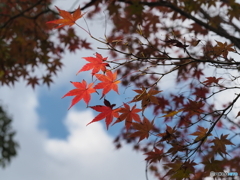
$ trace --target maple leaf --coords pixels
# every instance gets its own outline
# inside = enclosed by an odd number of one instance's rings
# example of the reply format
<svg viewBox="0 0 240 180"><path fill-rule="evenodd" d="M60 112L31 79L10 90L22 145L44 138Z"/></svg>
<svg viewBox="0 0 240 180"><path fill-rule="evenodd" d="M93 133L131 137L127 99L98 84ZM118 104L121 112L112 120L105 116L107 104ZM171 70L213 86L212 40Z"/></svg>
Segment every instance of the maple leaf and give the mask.
<svg viewBox="0 0 240 180"><path fill-rule="evenodd" d="M49 84L53 82L51 78L51 75L48 74L48 75L42 77L43 81L43 84L47 84L48 87L51 85Z"/></svg>
<svg viewBox="0 0 240 180"><path fill-rule="evenodd" d="M54 21L49 21L46 23L60 24L62 24L58 26L55 28L59 28L67 25L71 26L75 24L75 21L81 18L81 17L86 13L82 14L79 6L72 15L68 12L64 10L59 9L57 6L55 6L58 10L61 17L63 17L63 19L53 20Z"/></svg>
<svg viewBox="0 0 240 180"><path fill-rule="evenodd" d="M208 79L202 83L206 84L204 85L211 85L213 83L218 84L218 81L223 78L209 77L205 77Z"/></svg>
<svg viewBox="0 0 240 180"><path fill-rule="evenodd" d="M106 66L110 66L108 65L110 64L103 62L107 60L107 58L103 58L101 54L96 53L96 58L94 57L83 57L83 59L84 59L89 62L90 63L88 63L81 68L77 73L77 74L83 71L87 71L92 69L92 75L94 75L100 71L101 69L104 73L106 70Z"/></svg>
<svg viewBox="0 0 240 180"><path fill-rule="evenodd" d="M116 105L114 104L110 104L110 102L108 100L104 99L104 102L105 106L101 105L93 106L91 108L99 112L102 112L96 116L92 121L87 124L88 125L94 122L100 121L101 120L105 118L106 126L108 130L108 127L111 123L112 122L114 117L117 118L119 117L118 110L119 112L119 107L118 109L114 109L112 108Z"/></svg>
<svg viewBox="0 0 240 180"><path fill-rule="evenodd" d="M211 159L208 159L202 162L202 164L206 165L205 166L204 169L205 173L207 171L211 172L209 171L222 172L223 172L224 169L223 168L222 162L218 160L215 160L213 156Z"/></svg>
<svg viewBox="0 0 240 180"><path fill-rule="evenodd" d="M91 49L92 51L91 45L90 47L91 44L85 40L81 40L81 47L85 48L86 49Z"/></svg>
<svg viewBox="0 0 240 180"><path fill-rule="evenodd" d="M189 179L190 174L194 174L195 170L194 166L198 165L193 161L188 160L184 162L184 163L178 160L179 161L175 161L177 162L165 164L165 167L170 169L164 177L166 176L170 176L169 180L170 179L177 179L175 180Z"/></svg>
<svg viewBox="0 0 240 180"><path fill-rule="evenodd" d="M165 141L169 141L173 139L174 139L178 138L173 134L176 132L175 126L173 129L171 126L166 125L167 127L165 133L160 133L156 135L162 137L162 139L158 142Z"/></svg>
<svg viewBox="0 0 240 180"><path fill-rule="evenodd" d="M132 123L132 120L134 120L138 122L141 122L140 117L137 113L143 110L139 109L137 109L135 104L132 108L131 110L129 105L124 103L124 108L120 108L119 113L122 113L114 124L116 123L123 122L121 121L126 120L125 122L125 126L127 130L129 129Z"/></svg>
<svg viewBox="0 0 240 180"><path fill-rule="evenodd" d="M214 149L215 153L216 153L220 154L224 159L223 154L229 154L226 151L226 146L224 145L234 145L231 141L227 139L228 135L229 134L224 135L222 134L220 138L220 140L218 137L214 137L216 138L211 141L214 143L214 146L211 147Z"/></svg>
<svg viewBox="0 0 240 180"><path fill-rule="evenodd" d="M184 147L175 141L172 141L171 144L172 147L165 153L168 153L174 155L180 152L186 151L189 150L185 147ZM178 157L178 155L176 155L171 161L171 162L175 161Z"/></svg>
<svg viewBox="0 0 240 180"><path fill-rule="evenodd" d="M194 77L197 77L197 79L201 79L199 78L205 74L202 72L204 70L200 69L196 69L193 74Z"/></svg>
<svg viewBox="0 0 240 180"><path fill-rule="evenodd" d="M184 104L184 96L182 95L178 96L174 95L171 96L173 96L173 100L175 103L176 108L177 107L182 104Z"/></svg>
<svg viewBox="0 0 240 180"><path fill-rule="evenodd" d="M72 90L71 90L62 97L63 98L67 96L75 96L72 100L72 102L69 108L69 109L78 102L82 99L84 100L87 105L88 105L89 102L91 98L90 94L96 92L96 90L92 87L93 85L93 83L90 83L87 87L87 84L85 80L81 81L83 82L70 82L77 88Z"/></svg>
<svg viewBox="0 0 240 180"><path fill-rule="evenodd" d="M190 116L197 115L199 115L204 112L202 109L202 108L204 105L202 101L193 101L189 99L188 99L189 101L184 107L183 109L184 111L189 113Z"/></svg>
<svg viewBox="0 0 240 180"><path fill-rule="evenodd" d="M184 110L182 109L179 110L167 112L165 113L169 113L161 117L172 117L178 113Z"/></svg>
<svg viewBox="0 0 240 180"><path fill-rule="evenodd" d="M207 132L208 132L208 128L203 128L205 127L198 126L197 131L189 135L198 136L195 138L195 142L202 140L204 138L205 140L206 136ZM208 135L211 136L211 135L212 134Z"/></svg>
<svg viewBox="0 0 240 180"><path fill-rule="evenodd" d="M159 150L158 148L154 147L154 150L146 153L144 154L148 156L146 157L148 158L144 159L150 163L158 161L160 161L163 156L163 150Z"/></svg>
<svg viewBox="0 0 240 180"><path fill-rule="evenodd" d="M205 98L207 97L205 96L209 93L209 89L202 87L198 87L200 88L196 87L195 89L195 93L194 91L193 95L196 95L196 99Z"/></svg>
<svg viewBox="0 0 240 180"><path fill-rule="evenodd" d="M218 43L217 44L214 48L215 52L216 53L220 55L222 54L224 57L225 58L227 58L228 52L230 51L234 52L235 50L231 47L233 47L233 44L231 44L227 45L226 41L224 44L221 42L214 40Z"/></svg>
<svg viewBox="0 0 240 180"><path fill-rule="evenodd" d="M133 127L133 129L138 130L130 135L132 137L139 137L139 142L145 138L148 138L149 136L150 129L151 131L153 127L153 120L151 123L145 116L143 120L143 121L139 123L132 123Z"/></svg>
<svg viewBox="0 0 240 180"><path fill-rule="evenodd" d="M119 94L118 92L118 88L117 84L121 82L118 80L116 80L117 76L117 72L113 73L111 71L107 71L106 74L107 75L99 74L95 74L95 76L96 76L98 80L103 81L99 83L93 88L98 89L103 89L102 96L101 98L111 90L113 90Z"/></svg>
<svg viewBox="0 0 240 180"><path fill-rule="evenodd" d="M35 85L39 85L39 81L38 83L39 79L36 77L31 77L27 79L28 81L27 85L31 85L34 90L35 86Z"/></svg>
<svg viewBox="0 0 240 180"><path fill-rule="evenodd" d="M143 110L144 109L148 106L151 102L158 105L159 103L157 97L153 96L163 91L159 91L152 88L147 92L147 89L146 88L142 88L142 90L133 90L139 94L140 95L137 95L133 98L132 102L142 101L141 102Z"/></svg>

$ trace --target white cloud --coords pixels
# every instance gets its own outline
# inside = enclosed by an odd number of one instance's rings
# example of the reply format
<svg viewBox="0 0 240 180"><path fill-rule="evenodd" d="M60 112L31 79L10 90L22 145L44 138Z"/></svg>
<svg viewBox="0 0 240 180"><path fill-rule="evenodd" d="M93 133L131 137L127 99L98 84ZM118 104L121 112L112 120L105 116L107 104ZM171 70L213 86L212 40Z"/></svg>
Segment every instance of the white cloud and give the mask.
<svg viewBox="0 0 240 180"><path fill-rule="evenodd" d="M9 105L7 109L14 119L14 127L17 131L17 139L21 146L18 151L18 155L5 170L0 169L1 179L6 180L56 180L64 180L68 179L75 180L83 179L90 180L116 180L131 179L145 180L145 164L143 156L132 151L131 146L125 146L122 150L116 151L112 142L112 138L106 132L105 128L99 123L94 123L88 126L85 125L93 119L93 115L91 111L79 112L73 109L69 111L65 120L67 129L69 130L69 135L65 140L61 139L50 139L45 132L38 129L37 126L40 120L36 112L37 102L37 92L25 87L24 83L20 83L11 89L7 87L1 88L0 92L2 96L3 103Z"/></svg>

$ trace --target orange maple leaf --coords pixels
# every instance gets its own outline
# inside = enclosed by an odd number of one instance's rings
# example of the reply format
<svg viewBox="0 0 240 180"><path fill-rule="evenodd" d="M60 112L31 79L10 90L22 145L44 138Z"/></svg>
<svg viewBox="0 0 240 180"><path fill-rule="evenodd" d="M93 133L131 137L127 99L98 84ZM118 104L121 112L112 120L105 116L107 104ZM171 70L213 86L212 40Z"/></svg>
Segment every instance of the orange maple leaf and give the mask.
<svg viewBox="0 0 240 180"><path fill-rule="evenodd" d="M58 26L55 28L59 28L67 25L71 26L75 24L75 21L81 18L85 13L82 14L79 6L72 15L68 12L64 10L59 9L57 6L55 6L58 10L61 17L63 17L63 19L53 20L54 21L49 21L46 23L60 24L62 24Z"/></svg>
<svg viewBox="0 0 240 180"><path fill-rule="evenodd" d="M94 75L100 71L101 69L104 73L106 70L106 66L110 66L108 65L110 64L103 62L107 60L107 58L103 58L101 55L101 54L96 53L96 58L94 57L83 57L83 59L84 59L89 62L90 63L88 63L81 68L77 73L77 74L83 71L87 71L92 69L92 74Z"/></svg>
<svg viewBox="0 0 240 180"><path fill-rule="evenodd" d="M214 48L215 53L218 53L216 54L221 55L221 54L225 57L223 58L227 58L228 52L230 51L234 52L235 50L233 47L232 49L233 45L234 44L229 44L229 46L226 42L224 43L214 40L218 43L217 44Z"/></svg>
<svg viewBox="0 0 240 180"><path fill-rule="evenodd" d="M93 88L98 89L103 89L102 96L101 98L111 90L113 90L119 94L118 92L118 88L117 84L121 82L118 80L116 80L117 76L117 72L113 73L111 71L107 71L106 74L107 75L99 74L95 74L95 76L96 76L98 80L103 81L99 83Z"/></svg>
<svg viewBox="0 0 240 180"><path fill-rule="evenodd" d="M197 136L195 139L196 142L205 139L203 138L208 138L206 137L208 130L208 128L203 128L205 127L198 126L198 127L197 131L189 135ZM211 134L208 135L211 136Z"/></svg>
<svg viewBox="0 0 240 180"><path fill-rule="evenodd" d="M114 124L116 123L123 122L121 121L126 120L125 122L125 126L127 130L129 129L132 124L132 120L134 120L138 122L141 122L140 117L137 113L143 110L139 109L137 109L135 104L132 108L131 110L129 105L124 103L124 108L120 108L119 113L122 113Z"/></svg>
<svg viewBox="0 0 240 180"><path fill-rule="evenodd" d="M116 105L114 104L110 104L110 102L105 99L104 98L104 102L105 106L101 105L93 106L91 108L99 112L102 112L96 116L92 121L87 124L88 125L94 122L100 121L101 120L105 118L106 126L108 130L108 127L111 123L112 122L114 117L117 118L119 117L118 111L120 110L118 109L114 109L112 108Z"/></svg>
<svg viewBox="0 0 240 180"><path fill-rule="evenodd" d="M70 82L77 88L72 90L71 90L66 94L61 98L63 98L67 96L75 96L72 100L72 102L69 108L69 109L78 102L82 99L84 100L87 105L88 105L89 102L91 98L90 94L96 92L96 90L92 87L93 85L93 83L90 83L87 87L87 84L85 80L81 81L83 82Z"/></svg>

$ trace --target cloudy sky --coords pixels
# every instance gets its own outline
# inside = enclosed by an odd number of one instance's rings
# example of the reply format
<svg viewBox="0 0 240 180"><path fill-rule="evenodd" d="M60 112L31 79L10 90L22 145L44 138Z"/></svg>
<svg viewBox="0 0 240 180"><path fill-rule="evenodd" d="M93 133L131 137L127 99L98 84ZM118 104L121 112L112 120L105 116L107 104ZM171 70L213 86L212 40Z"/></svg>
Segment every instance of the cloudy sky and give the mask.
<svg viewBox="0 0 240 180"><path fill-rule="evenodd" d="M101 180L124 179L145 179L144 170L145 164L142 156L136 154L131 151L131 147L126 147L117 152L112 144L113 138L106 131L102 123L95 123L90 126L86 127L87 122L92 121L94 114L90 111L79 111L73 108L65 113L65 116L58 120L63 122L68 133L65 137L61 138L56 137L54 138L49 137L49 132L44 128L39 129L39 124L41 120L41 115L37 113L37 108L42 105L39 102L39 95L42 91L35 92L30 88L26 88L24 83L18 83L14 89L8 88L3 88L0 93L4 95L3 102L9 105L7 109L14 119L14 128L17 129L17 139L21 146L19 150L17 158L13 159L11 165L4 170L0 169L1 179L8 180L24 179L25 180L49 180L56 179L60 180L69 179L85 179L92 180L97 179ZM46 113L51 113L51 108L47 107ZM58 128L58 123L56 123L55 128ZM50 121L53 119L47 119Z"/></svg>

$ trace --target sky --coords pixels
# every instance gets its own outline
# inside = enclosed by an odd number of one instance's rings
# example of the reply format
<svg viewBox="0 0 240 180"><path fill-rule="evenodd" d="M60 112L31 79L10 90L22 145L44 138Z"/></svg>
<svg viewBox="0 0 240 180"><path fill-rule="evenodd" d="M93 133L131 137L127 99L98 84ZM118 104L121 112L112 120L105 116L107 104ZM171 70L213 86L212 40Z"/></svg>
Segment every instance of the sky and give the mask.
<svg viewBox="0 0 240 180"><path fill-rule="evenodd" d="M132 146L128 145L123 146L120 150L116 150L113 143L114 136L118 134L119 126L113 126L107 131L105 125L101 122L93 123L88 126L85 126L98 114L87 107L83 101L79 103L68 110L72 97L63 98L61 97L74 87L69 81L82 81L82 79L91 80L87 73L82 73L76 76L76 72L87 62L81 57L86 57L93 56L95 52L101 53L105 58L108 52L95 50L80 50L74 54L66 53L63 59L64 66L54 79L54 82L49 89L46 85L38 87L34 90L23 81L18 82L12 87L3 86L0 90L0 96L1 102L13 120L13 127L17 132L16 139L20 145L17 157L13 158L9 166L5 169L0 169L0 180L67 180L65 179L77 180L81 179L88 180L146 180L145 173L145 168L146 164L143 155L133 151ZM104 14L102 14L102 23L95 23L89 22L90 29L95 37L104 37ZM52 5L56 5L61 9L70 10L75 1L71 3L66 0L58 0ZM120 102L123 97L118 97L115 92L111 92L108 97L110 99L114 98L116 102ZM164 79L164 85L163 89L169 89L173 86L168 79ZM95 96L90 103L97 104L101 103ZM77 28L77 32L83 37L88 34ZM153 176L149 175L149 180L154 180ZM84 24L84 21L79 20L79 24ZM99 43L94 46L99 48ZM120 88L120 92L124 89ZM76 7L80 4L76 4Z"/></svg>

